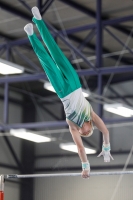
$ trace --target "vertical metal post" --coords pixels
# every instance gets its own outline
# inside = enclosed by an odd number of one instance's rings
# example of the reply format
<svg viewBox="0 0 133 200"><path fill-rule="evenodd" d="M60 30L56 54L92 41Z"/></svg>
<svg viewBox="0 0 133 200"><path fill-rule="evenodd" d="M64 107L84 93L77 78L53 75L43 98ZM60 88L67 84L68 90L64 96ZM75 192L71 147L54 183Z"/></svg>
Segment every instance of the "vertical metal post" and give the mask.
<svg viewBox="0 0 133 200"><path fill-rule="evenodd" d="M8 122L8 101L9 91L8 93L9 86L7 82L5 83L4 92L4 112L3 121L6 125ZM10 49L8 45L7 45L6 60L9 60L10 58Z"/></svg>
<svg viewBox="0 0 133 200"><path fill-rule="evenodd" d="M42 4L42 0L37 0L37 6L41 13L42 8L41 10Z"/></svg>
<svg viewBox="0 0 133 200"><path fill-rule="evenodd" d="M4 175L0 175L0 200L4 200Z"/></svg>
<svg viewBox="0 0 133 200"><path fill-rule="evenodd" d="M96 66L97 68L101 68L102 66L102 20L101 16L102 4L102 0L97 0L97 10L96 14L97 13L96 17L97 21L97 32L96 47L96 58L97 56L96 62ZM102 76L100 73L98 76L98 95L102 95ZM103 112L103 108L102 104L98 104L98 114L101 119L102 117ZM102 141L102 134L100 134L100 147L101 149Z"/></svg>
<svg viewBox="0 0 133 200"><path fill-rule="evenodd" d="M97 30L96 45L96 57L97 55L96 63L96 67L100 68L101 66L102 68L102 27L101 12L102 0L97 0L97 13L96 17L97 21Z"/></svg>
<svg viewBox="0 0 133 200"><path fill-rule="evenodd" d="M5 83L4 94L4 114L3 121L6 125L8 122L8 98L9 92L8 91L9 87L8 83Z"/></svg>
<svg viewBox="0 0 133 200"><path fill-rule="evenodd" d="M21 145L21 161L23 164L23 174L32 174L34 173L35 155L35 144L32 142L24 140L22 140ZM25 185L25 180L22 180L22 183L20 187L20 200L33 200L34 198L34 179L27 179L26 183ZM26 123L24 122L28 123L29 121L29 119L34 122L35 120L36 115L36 111L34 103L29 97L25 97L24 99L23 114L23 122ZM27 112L27 110L30 110L30 112Z"/></svg>

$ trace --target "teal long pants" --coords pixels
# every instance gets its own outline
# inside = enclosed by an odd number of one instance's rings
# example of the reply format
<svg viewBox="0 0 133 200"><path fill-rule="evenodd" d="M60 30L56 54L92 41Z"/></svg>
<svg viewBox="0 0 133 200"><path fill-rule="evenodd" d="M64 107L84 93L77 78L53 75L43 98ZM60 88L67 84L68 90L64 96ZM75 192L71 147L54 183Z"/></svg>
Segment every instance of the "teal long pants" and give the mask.
<svg viewBox="0 0 133 200"><path fill-rule="evenodd" d="M59 98L63 98L72 92L81 87L81 86L78 75L66 57L56 43L47 28L43 20L38 20L34 18L33 17L33 22L35 23L46 46L49 52L49 54L35 34L28 36L34 51L39 59L40 62L48 78L55 90Z"/></svg>

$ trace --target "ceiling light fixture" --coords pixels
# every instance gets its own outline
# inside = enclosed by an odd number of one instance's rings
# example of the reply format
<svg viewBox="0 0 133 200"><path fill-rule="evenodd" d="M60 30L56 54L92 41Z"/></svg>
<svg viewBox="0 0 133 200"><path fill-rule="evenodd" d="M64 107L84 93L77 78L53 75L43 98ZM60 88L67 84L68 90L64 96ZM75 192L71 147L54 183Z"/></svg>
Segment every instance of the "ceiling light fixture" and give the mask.
<svg viewBox="0 0 133 200"><path fill-rule="evenodd" d="M45 82L44 84L44 88L50 91L55 92L54 88L53 87L50 82Z"/></svg>
<svg viewBox="0 0 133 200"><path fill-rule="evenodd" d="M15 74L19 74L24 72L24 68L23 67L8 61L1 59L0 60L0 74L4 75Z"/></svg>
<svg viewBox="0 0 133 200"><path fill-rule="evenodd" d="M124 105L120 103L116 103L112 104L105 104L104 106L104 110L105 110L112 113L125 117L132 117L133 115L133 109Z"/></svg>
<svg viewBox="0 0 133 200"><path fill-rule="evenodd" d="M11 129L10 132L11 135L19 138L27 140L38 143L46 142L50 142L51 140L51 138L39 135L36 134L29 131L27 131L24 129Z"/></svg>
<svg viewBox="0 0 133 200"><path fill-rule="evenodd" d="M54 88L53 87L50 82L45 82L44 84L44 88L50 91L55 92ZM90 92L89 91L82 88L82 92L84 97L89 97L90 96Z"/></svg>
<svg viewBox="0 0 133 200"><path fill-rule="evenodd" d="M73 152L78 153L78 151L77 146L73 143L61 143L59 146L61 149ZM87 154L95 154L96 152L96 150L89 148L85 148L86 155Z"/></svg>

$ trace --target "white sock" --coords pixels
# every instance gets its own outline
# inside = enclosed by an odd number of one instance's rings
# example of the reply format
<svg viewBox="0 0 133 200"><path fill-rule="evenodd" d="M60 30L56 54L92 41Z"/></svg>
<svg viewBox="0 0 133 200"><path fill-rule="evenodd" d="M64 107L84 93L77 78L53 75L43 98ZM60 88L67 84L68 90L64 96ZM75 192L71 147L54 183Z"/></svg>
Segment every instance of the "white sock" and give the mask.
<svg viewBox="0 0 133 200"><path fill-rule="evenodd" d="M31 11L32 11L33 16L38 20L41 20L42 18L38 8L37 7L33 7Z"/></svg>
<svg viewBox="0 0 133 200"><path fill-rule="evenodd" d="M24 31L29 35L33 35L33 31L34 33L33 28L33 24L32 23L28 23L24 28Z"/></svg>

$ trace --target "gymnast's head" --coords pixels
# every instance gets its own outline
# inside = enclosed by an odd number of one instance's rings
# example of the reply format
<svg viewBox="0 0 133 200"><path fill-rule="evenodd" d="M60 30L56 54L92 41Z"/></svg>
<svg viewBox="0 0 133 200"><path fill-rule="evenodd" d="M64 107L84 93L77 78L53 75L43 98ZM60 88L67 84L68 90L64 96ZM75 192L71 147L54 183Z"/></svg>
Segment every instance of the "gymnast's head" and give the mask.
<svg viewBox="0 0 133 200"><path fill-rule="evenodd" d="M90 137L93 133L94 128L93 125L92 121L91 120L89 121L84 122L83 126L79 129L80 136L85 137Z"/></svg>

